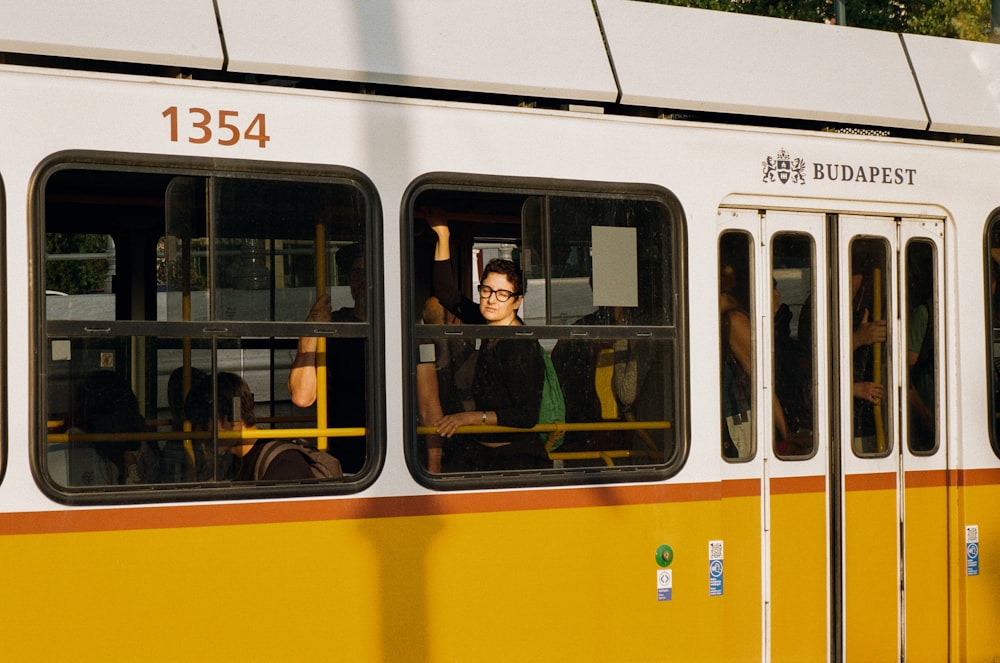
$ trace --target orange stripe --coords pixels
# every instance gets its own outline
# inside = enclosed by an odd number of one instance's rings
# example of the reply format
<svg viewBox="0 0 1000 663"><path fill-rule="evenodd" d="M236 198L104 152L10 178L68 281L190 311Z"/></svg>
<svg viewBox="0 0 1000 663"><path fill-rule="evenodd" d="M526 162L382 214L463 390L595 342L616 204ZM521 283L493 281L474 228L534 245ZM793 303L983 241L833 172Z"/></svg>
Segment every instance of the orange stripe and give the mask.
<svg viewBox="0 0 1000 663"><path fill-rule="evenodd" d="M743 497L760 497L760 479L741 479L716 482L641 485L602 485L576 488L466 493L440 493L416 496L254 502L250 503L217 503L109 508L85 508L49 511L0 514L0 535L155 529L399 517L618 506L634 506L667 503L707 502ZM1000 485L1000 469L945 472L940 470L907 473L906 485L911 488L950 485ZM822 476L775 478L771 479L771 494L824 492L825 480ZM848 475L845 480L848 491L894 489L896 476L891 473Z"/></svg>
<svg viewBox="0 0 1000 663"><path fill-rule="evenodd" d="M819 475L820 476L788 477L772 478L770 482L771 495L786 494L819 493L825 492L826 483L825 476Z"/></svg>
<svg viewBox="0 0 1000 663"><path fill-rule="evenodd" d="M687 484L660 484L633 486L595 486L586 488L488 492L459 494L455 493L414 496L244 503L220 503L174 506L151 506L0 514L0 534L29 534L151 529L359 519L534 510L710 501L719 500L723 495L719 483L691 483Z"/></svg>
<svg viewBox="0 0 1000 663"><path fill-rule="evenodd" d="M894 489L896 485L896 477L895 473L850 474L845 476L845 487L847 491L857 491Z"/></svg>
<svg viewBox="0 0 1000 663"><path fill-rule="evenodd" d="M1000 469L977 469L975 470L966 470L958 472L956 484L962 486L992 485L996 485L1000 484Z"/></svg>
<svg viewBox="0 0 1000 663"><path fill-rule="evenodd" d="M948 473L943 469L941 470L909 471L905 472L905 488L920 488L943 487L947 486Z"/></svg>
<svg viewBox="0 0 1000 663"><path fill-rule="evenodd" d="M758 479L742 479L738 480L722 480L722 498L748 497L759 497L761 493L761 481Z"/></svg>

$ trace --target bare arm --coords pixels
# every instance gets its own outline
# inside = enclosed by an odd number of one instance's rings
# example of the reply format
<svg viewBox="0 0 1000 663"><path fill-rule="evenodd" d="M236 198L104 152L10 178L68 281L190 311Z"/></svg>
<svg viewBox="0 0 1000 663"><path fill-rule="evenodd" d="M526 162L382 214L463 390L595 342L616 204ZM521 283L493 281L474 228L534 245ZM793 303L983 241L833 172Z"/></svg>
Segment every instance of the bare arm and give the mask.
<svg viewBox="0 0 1000 663"><path fill-rule="evenodd" d="M318 337L303 337L298 340L297 352L292 364L287 385L290 393L292 402L299 407L308 407L315 403L317 395L317 387L316 370L318 354ZM329 322L332 317L330 295L324 294L319 297L311 308L306 320L316 322Z"/></svg>
<svg viewBox="0 0 1000 663"><path fill-rule="evenodd" d="M417 390L418 420L421 425L435 425L440 422L444 415L440 400L436 367L434 363L427 362L417 364ZM432 473L441 473L442 446L442 438L438 435L426 435L427 453L427 470Z"/></svg>

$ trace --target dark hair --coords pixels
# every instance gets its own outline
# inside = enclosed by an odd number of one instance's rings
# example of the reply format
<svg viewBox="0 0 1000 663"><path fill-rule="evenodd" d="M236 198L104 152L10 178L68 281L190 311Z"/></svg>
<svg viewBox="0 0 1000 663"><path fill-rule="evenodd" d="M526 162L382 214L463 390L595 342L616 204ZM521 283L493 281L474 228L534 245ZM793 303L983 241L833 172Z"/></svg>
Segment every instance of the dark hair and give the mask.
<svg viewBox="0 0 1000 663"><path fill-rule="evenodd" d="M207 379L201 380L192 386L184 405L184 414L194 427L205 429L211 428L211 423L214 416L228 418L232 423L241 422L248 427L256 426L253 396L247 383L237 374L221 371L216 377L216 390L218 401L217 412L213 413L212 386L211 380ZM236 416L233 404L235 398L239 399L240 417Z"/></svg>
<svg viewBox="0 0 1000 663"><path fill-rule="evenodd" d="M147 429L146 423L141 411L139 402L126 379L114 371L106 370L98 370L87 375L77 386L69 419L70 426L80 428L87 434L106 433L112 434L141 432ZM137 450L140 446L139 440L125 443L108 443L98 442L94 444L96 451L103 457L118 457L126 450Z"/></svg>
<svg viewBox="0 0 1000 663"><path fill-rule="evenodd" d="M360 258L364 259L364 252L359 242L339 247L334 257L339 273L345 277L349 276L350 271L354 261Z"/></svg>
<svg viewBox="0 0 1000 663"><path fill-rule="evenodd" d="M492 259L485 265L481 278L483 281L490 273L497 273L506 277L511 283L514 289L514 296L524 296L526 289L526 285L524 280L522 271L514 261L502 259Z"/></svg>
<svg viewBox="0 0 1000 663"><path fill-rule="evenodd" d="M184 417L184 409L185 397L183 380L185 367L181 366L174 369L169 376L167 390L168 403L170 411L172 424L176 430L181 430ZM208 380L208 373L194 366L190 367L188 393L200 382Z"/></svg>

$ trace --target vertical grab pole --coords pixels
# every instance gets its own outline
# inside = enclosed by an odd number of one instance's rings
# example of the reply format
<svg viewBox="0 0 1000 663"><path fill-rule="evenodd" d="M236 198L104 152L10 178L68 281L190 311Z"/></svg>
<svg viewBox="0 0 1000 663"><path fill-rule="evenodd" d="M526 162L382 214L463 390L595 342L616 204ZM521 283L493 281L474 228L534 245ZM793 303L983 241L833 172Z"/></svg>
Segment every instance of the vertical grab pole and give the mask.
<svg viewBox="0 0 1000 663"><path fill-rule="evenodd" d="M182 316L182 321L190 321L192 317L191 288L191 272L190 233L182 238L181 254ZM191 388L192 346L192 340L190 336L185 336L182 340L182 395L185 400ZM197 476L196 460L192 438L185 438L182 443L185 455L189 464L188 480L192 482L196 480ZM184 432L191 432L192 428L190 422L182 416L182 428Z"/></svg>
<svg viewBox="0 0 1000 663"><path fill-rule="evenodd" d="M316 370L316 416L317 428L326 429L328 425L327 392L327 360L326 347L327 339L321 336L317 338L315 366ZM323 295L326 290L326 275L327 271L325 226L321 224L316 225L315 251L316 273L316 294L317 298ZM324 452L328 447L328 439L326 435L317 437L317 448Z"/></svg>
<svg viewBox="0 0 1000 663"><path fill-rule="evenodd" d="M882 305L882 291L881 270L876 267L872 271L873 289L873 322L882 320L883 316ZM876 448L879 453L886 451L886 437L882 414L882 399L873 406L875 422ZM882 343L874 343L873 348L873 382L882 383Z"/></svg>

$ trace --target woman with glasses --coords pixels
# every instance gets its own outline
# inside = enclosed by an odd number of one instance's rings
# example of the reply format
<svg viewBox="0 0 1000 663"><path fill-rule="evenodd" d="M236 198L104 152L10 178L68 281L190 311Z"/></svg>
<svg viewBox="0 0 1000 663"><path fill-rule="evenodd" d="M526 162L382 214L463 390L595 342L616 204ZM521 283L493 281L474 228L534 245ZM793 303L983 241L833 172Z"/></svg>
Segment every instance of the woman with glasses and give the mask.
<svg viewBox="0 0 1000 663"><path fill-rule="evenodd" d="M482 340L478 354L472 388L477 410L447 414L435 425L438 433L446 439L453 437L461 426L490 425L529 428L537 424L544 383L545 369L541 346L535 339L494 338ZM521 270L512 260L492 259L484 268L478 288L479 300L478 305L462 294L453 278L450 251L450 229L438 210L427 211L429 226L437 236L433 277L434 293L444 307L466 324L484 324L492 326L515 326L524 324L517 314L525 293L525 282ZM475 436L469 443L457 443L449 450L446 471L481 471L540 467L548 460L538 433L519 434L483 434Z"/></svg>

